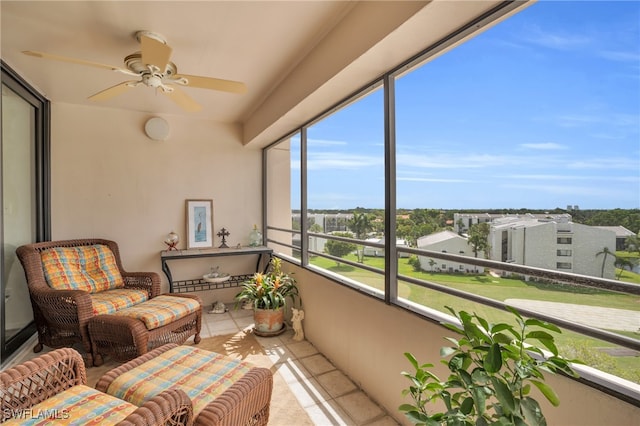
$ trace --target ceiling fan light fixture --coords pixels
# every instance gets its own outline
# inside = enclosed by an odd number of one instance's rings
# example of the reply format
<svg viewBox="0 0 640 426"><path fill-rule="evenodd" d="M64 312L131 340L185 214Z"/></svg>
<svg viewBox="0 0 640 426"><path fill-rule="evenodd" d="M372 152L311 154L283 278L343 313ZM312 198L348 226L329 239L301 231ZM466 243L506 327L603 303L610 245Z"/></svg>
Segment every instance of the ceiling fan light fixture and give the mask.
<svg viewBox="0 0 640 426"><path fill-rule="evenodd" d="M142 82L147 86L156 88L161 86L163 85L162 81L162 77L155 74L151 74L147 73L149 74L143 74L142 77Z"/></svg>
<svg viewBox="0 0 640 426"><path fill-rule="evenodd" d="M146 135L151 139L157 141L166 141L168 137L169 133L169 126L168 122L164 119L160 117L153 117L146 121L144 130Z"/></svg>

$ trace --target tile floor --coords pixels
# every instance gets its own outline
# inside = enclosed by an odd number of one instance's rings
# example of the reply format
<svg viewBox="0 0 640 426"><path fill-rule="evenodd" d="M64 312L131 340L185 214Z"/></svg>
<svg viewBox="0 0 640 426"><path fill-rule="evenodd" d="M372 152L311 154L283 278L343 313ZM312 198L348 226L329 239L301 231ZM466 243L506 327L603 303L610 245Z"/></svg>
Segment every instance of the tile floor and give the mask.
<svg viewBox="0 0 640 426"><path fill-rule="evenodd" d="M292 339L293 332L289 331L275 337L257 338L267 354L276 365L277 369L315 425L322 426L344 425L355 426L367 425L376 426L398 425L398 423L373 401L344 374L333 366L330 361L317 351L313 345L306 341L297 342ZM231 333L253 328L252 310L230 310L223 314L215 314L203 313L201 337L207 337Z"/></svg>

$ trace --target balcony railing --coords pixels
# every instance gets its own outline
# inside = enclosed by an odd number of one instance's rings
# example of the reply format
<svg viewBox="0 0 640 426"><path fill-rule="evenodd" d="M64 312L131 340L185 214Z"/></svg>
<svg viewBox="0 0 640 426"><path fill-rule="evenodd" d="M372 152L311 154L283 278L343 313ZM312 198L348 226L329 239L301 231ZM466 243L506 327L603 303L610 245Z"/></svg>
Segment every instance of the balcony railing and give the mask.
<svg viewBox="0 0 640 426"><path fill-rule="evenodd" d="M319 249L315 250L310 249L311 244L306 244L305 251L300 247L293 244L284 243L281 237L287 233L292 236L301 234L300 232L270 226L269 230L277 231L279 236L278 240L268 239L267 241L292 251L295 257L300 259L303 267L309 266L314 272L323 274L334 280L364 293L384 300L390 304L396 305L422 316L428 316L420 305L398 297L398 283L408 283L431 291L435 291L475 303L505 311L508 303L438 282L400 273L391 276L391 270L397 271L397 268L376 267L350 259L333 256ZM640 285L604 278L491 260L438 251L432 251L406 247L390 247L384 244L319 233L305 232L309 239L321 239L338 241L355 244L361 247L370 247L399 258L401 254L419 256L453 264L475 265L482 271L493 271L506 276L513 275L541 285L576 288L576 292L611 292L635 296L640 295ZM551 313L519 306L518 309L523 315L552 323L564 329L623 348L627 351L640 351L640 340L636 339L633 332L623 334L605 329L593 324L585 324ZM388 284L383 288L375 288L368 284L313 266L310 257L328 259L380 277ZM308 259L302 263L305 253ZM386 257L388 262L393 257Z"/></svg>

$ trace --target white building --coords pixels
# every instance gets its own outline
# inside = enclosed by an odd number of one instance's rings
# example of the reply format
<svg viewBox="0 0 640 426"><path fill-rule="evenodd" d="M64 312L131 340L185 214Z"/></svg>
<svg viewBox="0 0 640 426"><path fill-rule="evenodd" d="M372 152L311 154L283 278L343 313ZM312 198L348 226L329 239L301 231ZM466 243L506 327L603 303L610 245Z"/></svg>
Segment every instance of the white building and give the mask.
<svg viewBox="0 0 640 426"><path fill-rule="evenodd" d="M493 220L489 240L491 246L490 259L536 267L612 279L615 278L615 266L616 234L610 230L570 222L567 218L544 219L507 217ZM611 254L602 253L606 247Z"/></svg>
<svg viewBox="0 0 640 426"><path fill-rule="evenodd" d="M496 220L505 218L528 219L550 220L565 221L571 221L571 215L566 213L558 214L551 214L547 213L541 214L536 213L512 214L468 213L454 213L454 221L453 226L455 232L463 233L467 233L472 225L480 223L491 223Z"/></svg>
<svg viewBox="0 0 640 426"><path fill-rule="evenodd" d="M471 246L468 244L467 239L452 231L440 231L417 239L417 247L421 249L448 253L471 257L475 257ZM417 256L420 262L421 268L426 271L451 272L479 272L484 269L474 265L435 258L431 258L427 256ZM479 251L478 258L484 258L484 253Z"/></svg>
<svg viewBox="0 0 640 426"><path fill-rule="evenodd" d="M365 245L363 251L363 256L380 257L384 257L385 253L384 248L373 247ZM384 244L386 239L382 238L369 238L364 241L372 243ZM396 239L396 247L409 247L408 242L403 239ZM398 257L410 257L410 253L400 253Z"/></svg>
<svg viewBox="0 0 640 426"><path fill-rule="evenodd" d="M483 221L489 222L491 226L489 241L490 246L489 259L528 266L611 279L615 279L615 265L616 233L610 229L577 224L570 221L570 215L539 216L529 215L486 218L482 217ZM417 246L422 249L463 255L473 258L473 252L465 237L451 231L443 231L422 237L417 240ZM478 267L442 260L419 256L421 268L427 271L472 272L482 270ZM484 254L479 252L478 257L484 258ZM605 247L610 254L604 254Z"/></svg>

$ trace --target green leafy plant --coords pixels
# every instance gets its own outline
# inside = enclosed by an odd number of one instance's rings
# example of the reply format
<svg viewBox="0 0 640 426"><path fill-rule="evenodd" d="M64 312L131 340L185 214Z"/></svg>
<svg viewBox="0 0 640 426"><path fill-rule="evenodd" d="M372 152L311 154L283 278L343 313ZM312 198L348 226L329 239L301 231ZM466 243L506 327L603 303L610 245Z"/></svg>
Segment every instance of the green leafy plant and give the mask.
<svg viewBox="0 0 640 426"><path fill-rule="evenodd" d="M255 273L251 279L246 281L241 284L241 291L235 296L237 304L250 301L255 309L277 309L286 305L286 301L290 298L295 303L299 298L299 294L296 280L290 275L284 273L281 269L281 258L273 257L270 263L269 271L265 273Z"/></svg>
<svg viewBox="0 0 640 426"><path fill-rule="evenodd" d="M461 311L457 314L451 307L445 307L461 322L461 327L450 324L442 324L462 337L445 339L453 345L441 348L442 363L448 366L451 375L444 382L429 370L434 364L420 364L411 353L404 354L415 369L415 373L402 372L411 382L410 387L403 390L403 395L410 395L414 404L403 404L399 408L414 424L425 425L547 425L539 404L531 395L532 386L538 389L553 406L559 405L559 398L552 388L545 383L543 372L557 373L561 372L577 378L569 363L579 361L567 359L559 355L551 332L561 333L560 329L552 324L534 319L524 319L514 308L507 308L514 314L517 327L507 323L491 324L477 315ZM434 412L436 407L431 402L441 400L446 408L445 412Z"/></svg>

